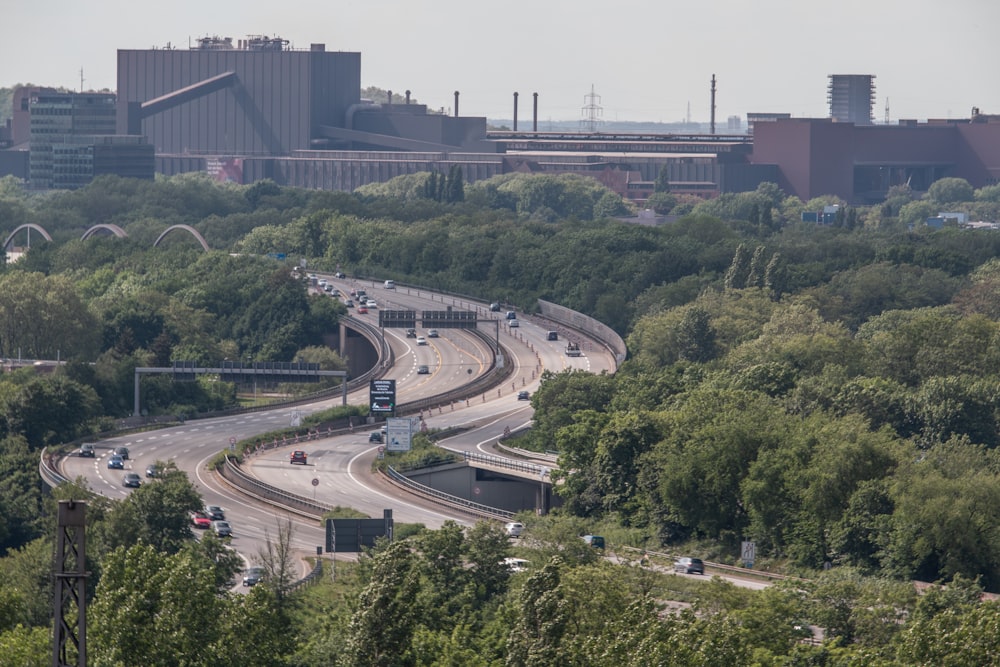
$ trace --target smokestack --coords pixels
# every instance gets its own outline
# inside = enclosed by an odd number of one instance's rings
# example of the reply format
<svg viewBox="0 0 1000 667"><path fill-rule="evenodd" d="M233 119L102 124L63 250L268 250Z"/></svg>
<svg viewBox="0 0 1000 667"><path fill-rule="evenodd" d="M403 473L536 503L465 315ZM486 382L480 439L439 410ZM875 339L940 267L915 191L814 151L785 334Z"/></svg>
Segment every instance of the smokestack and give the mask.
<svg viewBox="0 0 1000 667"><path fill-rule="evenodd" d="M710 128L710 134L715 135L715 123L716 105L715 101L716 93L716 81L714 73L711 80L711 105Z"/></svg>
<svg viewBox="0 0 1000 667"><path fill-rule="evenodd" d="M388 98L388 102L387 105L390 106L392 105L392 100L393 94L392 90L388 90L387 93Z"/></svg>
<svg viewBox="0 0 1000 667"><path fill-rule="evenodd" d="M533 132L537 132L538 110L538 94L536 91L533 95Z"/></svg>
<svg viewBox="0 0 1000 667"><path fill-rule="evenodd" d="M411 91L408 88L405 92L405 104L408 105L410 104Z"/></svg>
<svg viewBox="0 0 1000 667"><path fill-rule="evenodd" d="M514 92L513 95L514 99L513 120L513 131L517 132L518 107L518 92Z"/></svg>
<svg viewBox="0 0 1000 667"><path fill-rule="evenodd" d="M456 90L454 93L454 116L457 118L459 115L459 91Z"/></svg>

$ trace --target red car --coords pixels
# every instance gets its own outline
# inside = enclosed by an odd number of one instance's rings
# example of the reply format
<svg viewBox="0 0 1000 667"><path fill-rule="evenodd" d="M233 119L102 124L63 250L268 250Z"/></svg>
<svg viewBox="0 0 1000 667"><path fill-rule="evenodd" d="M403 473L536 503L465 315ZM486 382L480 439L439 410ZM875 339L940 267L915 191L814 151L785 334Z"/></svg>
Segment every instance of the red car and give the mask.
<svg viewBox="0 0 1000 667"><path fill-rule="evenodd" d="M357 313L362 314L367 314L368 312L368 308L363 304L359 304L356 310Z"/></svg>
<svg viewBox="0 0 1000 667"><path fill-rule="evenodd" d="M306 466L307 462L307 455L305 451L300 450L296 450L291 453L290 458L290 463L293 464L300 463Z"/></svg>
<svg viewBox="0 0 1000 667"><path fill-rule="evenodd" d="M207 529L211 527L211 520L206 513L200 511L190 512L190 515L193 526L200 529Z"/></svg>

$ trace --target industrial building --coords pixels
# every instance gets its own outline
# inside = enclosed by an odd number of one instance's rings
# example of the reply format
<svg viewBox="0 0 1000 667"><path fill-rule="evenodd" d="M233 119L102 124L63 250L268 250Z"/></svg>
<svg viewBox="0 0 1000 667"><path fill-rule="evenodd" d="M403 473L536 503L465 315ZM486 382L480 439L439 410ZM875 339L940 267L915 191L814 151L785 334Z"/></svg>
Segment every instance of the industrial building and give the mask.
<svg viewBox="0 0 1000 667"><path fill-rule="evenodd" d="M155 153L154 172L169 175L200 170L222 180L245 184L268 178L280 185L346 191L401 175L460 167L467 183L506 173L573 173L591 176L622 196L642 204L649 196L660 170L666 169L672 192L707 197L752 190L765 181L777 182L789 194L804 199L833 194L854 205L879 202L891 186L907 182L917 192L946 175L966 178L975 188L999 182L1000 121L974 112L972 119L873 125L874 75L830 75L830 119L797 119L782 113L747 114L747 134L733 118L727 122L730 134L716 135L714 113L710 133L681 135L537 132L539 94L533 94L532 131L517 131L517 93L513 93L514 131L488 131L485 117L459 116L459 91L455 92L453 116L411 102L410 90L380 105L361 98L361 53L328 51L322 42L298 49L282 38L253 35L246 38L203 37L190 48L118 50L118 94L60 95L43 88L17 92L13 121L0 134L11 149L0 151L0 172L21 175L26 119L31 118L31 179L31 187L79 187L101 172L152 178L149 155Z"/></svg>

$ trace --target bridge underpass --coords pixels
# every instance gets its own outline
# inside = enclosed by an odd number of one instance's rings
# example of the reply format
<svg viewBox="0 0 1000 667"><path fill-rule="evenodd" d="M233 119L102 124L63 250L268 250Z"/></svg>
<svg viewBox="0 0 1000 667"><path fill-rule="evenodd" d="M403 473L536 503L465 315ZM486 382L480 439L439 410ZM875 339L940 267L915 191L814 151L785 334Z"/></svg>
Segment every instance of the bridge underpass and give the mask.
<svg viewBox="0 0 1000 667"><path fill-rule="evenodd" d="M504 466L495 466L479 460L479 456L472 460L411 471L403 474L410 480L440 492L474 503L512 512L533 511L539 514L546 514L549 510L562 504L562 499L553 493L553 486L546 473L541 475L538 467L526 463L523 471Z"/></svg>

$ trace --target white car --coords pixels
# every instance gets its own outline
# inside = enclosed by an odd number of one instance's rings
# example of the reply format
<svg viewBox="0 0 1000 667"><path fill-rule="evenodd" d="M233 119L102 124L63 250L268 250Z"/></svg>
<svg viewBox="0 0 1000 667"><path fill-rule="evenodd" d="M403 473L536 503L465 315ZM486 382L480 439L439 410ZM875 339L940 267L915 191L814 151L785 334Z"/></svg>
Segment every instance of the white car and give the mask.
<svg viewBox="0 0 1000 667"><path fill-rule="evenodd" d="M418 336L417 335L416 340L417 345L427 345L427 341L425 337L423 336Z"/></svg>
<svg viewBox="0 0 1000 667"><path fill-rule="evenodd" d="M503 564L513 573L526 571L531 562L521 558L511 557L503 559Z"/></svg>
<svg viewBox="0 0 1000 667"><path fill-rule="evenodd" d="M365 305L369 308L377 308L377 304L375 300L373 299L367 299L367 300Z"/></svg>
<svg viewBox="0 0 1000 667"><path fill-rule="evenodd" d="M508 326L511 328L518 328L519 326L519 321L516 319L510 319L512 320L508 320Z"/></svg>
<svg viewBox="0 0 1000 667"><path fill-rule="evenodd" d="M505 525L505 532L507 536L512 537L521 537L524 527L523 523L517 522L510 522Z"/></svg>

